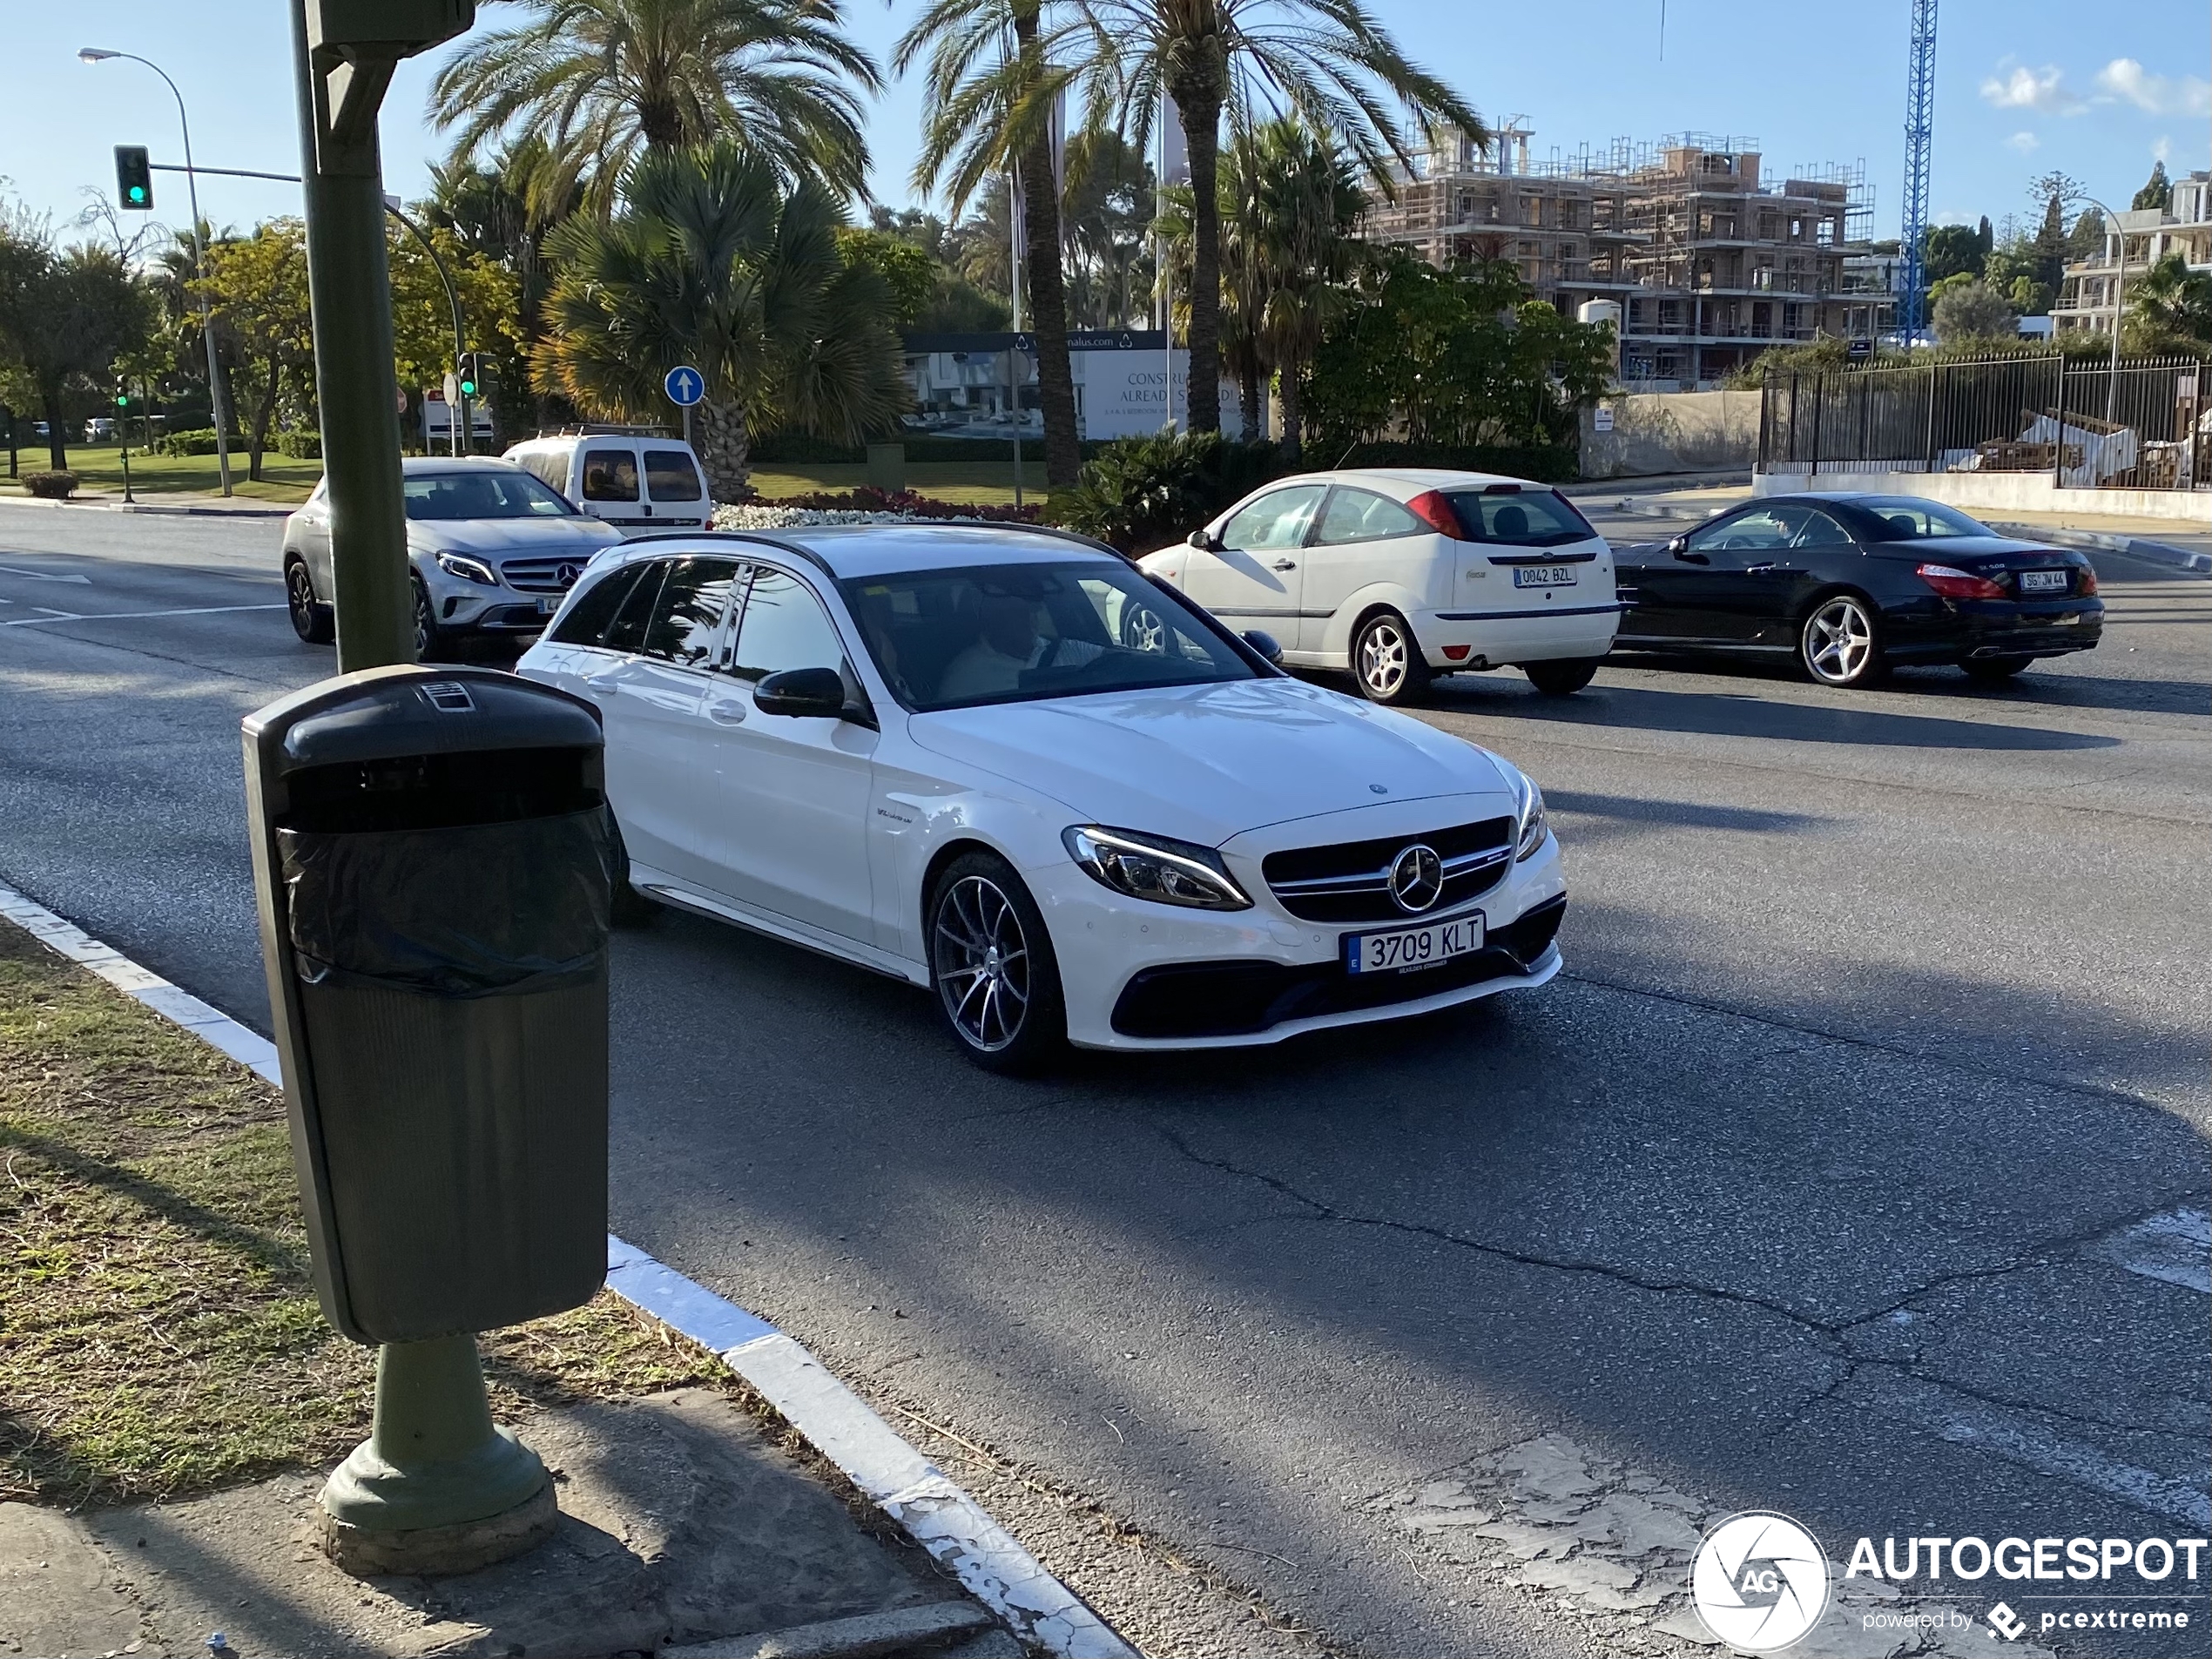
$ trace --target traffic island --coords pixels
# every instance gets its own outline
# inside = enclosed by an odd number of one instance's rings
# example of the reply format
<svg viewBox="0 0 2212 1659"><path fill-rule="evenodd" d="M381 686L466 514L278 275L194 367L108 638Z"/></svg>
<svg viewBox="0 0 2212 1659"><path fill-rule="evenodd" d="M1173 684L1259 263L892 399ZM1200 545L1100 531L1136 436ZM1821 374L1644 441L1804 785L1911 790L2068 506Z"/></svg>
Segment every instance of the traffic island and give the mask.
<svg viewBox="0 0 2212 1659"><path fill-rule="evenodd" d="M334 1333L317 1312L280 1096L254 1075L5 922L0 928L0 1653L201 1653L215 1630L239 1654L610 1654L745 1640L899 1613L900 1650L1020 1651L929 1558L802 1446L713 1356L604 1293L582 1309L482 1338L492 1412L518 1428L551 1474L559 1517L545 1543L513 1561L454 1577L348 1576L323 1553L322 1477L369 1427L373 1353Z"/></svg>

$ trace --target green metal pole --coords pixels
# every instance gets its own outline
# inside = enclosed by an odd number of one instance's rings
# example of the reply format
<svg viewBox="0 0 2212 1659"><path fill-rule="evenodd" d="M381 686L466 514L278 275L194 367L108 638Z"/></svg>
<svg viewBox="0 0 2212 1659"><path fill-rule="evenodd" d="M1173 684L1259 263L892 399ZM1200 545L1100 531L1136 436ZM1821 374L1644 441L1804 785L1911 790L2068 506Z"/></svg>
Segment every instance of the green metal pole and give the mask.
<svg viewBox="0 0 2212 1659"><path fill-rule="evenodd" d="M339 671L344 672L415 661L411 578L407 547L384 200L375 130L340 141L329 134L327 92L310 52L304 0L290 0L302 148L302 183L324 462L328 484ZM536 1542L550 1527L554 1512L547 1474L536 1455L493 1426L474 1337L465 1332L427 1341L385 1345L380 1351L373 1435L331 1477L322 1495L325 1546L341 1566L360 1573L466 1571Z"/></svg>

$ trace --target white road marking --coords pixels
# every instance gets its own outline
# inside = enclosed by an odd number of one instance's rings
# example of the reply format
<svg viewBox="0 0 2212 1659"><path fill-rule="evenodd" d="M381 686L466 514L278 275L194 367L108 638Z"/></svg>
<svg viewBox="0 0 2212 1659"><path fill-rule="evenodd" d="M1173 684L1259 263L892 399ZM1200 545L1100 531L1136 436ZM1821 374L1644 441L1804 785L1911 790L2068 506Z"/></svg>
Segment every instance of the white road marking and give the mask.
<svg viewBox="0 0 2212 1659"><path fill-rule="evenodd" d="M2212 1212L2184 1207L2147 1218L2090 1245L2087 1252L2141 1276L2212 1295Z"/></svg>
<svg viewBox="0 0 2212 1659"><path fill-rule="evenodd" d="M80 574L57 574L14 567L0 566L0 573L33 580L87 585L91 585L91 578Z"/></svg>
<svg viewBox="0 0 2212 1659"><path fill-rule="evenodd" d="M282 604L185 608L140 612L107 613L71 613L62 611L51 611L43 616L0 622L0 626L12 627L60 621L138 619L252 611L283 610L288 607Z"/></svg>

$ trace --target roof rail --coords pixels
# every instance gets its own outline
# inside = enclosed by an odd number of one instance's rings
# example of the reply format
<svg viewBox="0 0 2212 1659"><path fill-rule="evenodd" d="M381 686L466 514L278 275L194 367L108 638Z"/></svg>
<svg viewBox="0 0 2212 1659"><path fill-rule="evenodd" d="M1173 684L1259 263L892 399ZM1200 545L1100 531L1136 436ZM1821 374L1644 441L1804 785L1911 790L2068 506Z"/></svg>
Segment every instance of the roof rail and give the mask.
<svg viewBox="0 0 2212 1659"><path fill-rule="evenodd" d="M577 435L631 435L673 437L672 429L664 424L627 424L584 422L566 424L552 430L541 428L536 435L536 438Z"/></svg>

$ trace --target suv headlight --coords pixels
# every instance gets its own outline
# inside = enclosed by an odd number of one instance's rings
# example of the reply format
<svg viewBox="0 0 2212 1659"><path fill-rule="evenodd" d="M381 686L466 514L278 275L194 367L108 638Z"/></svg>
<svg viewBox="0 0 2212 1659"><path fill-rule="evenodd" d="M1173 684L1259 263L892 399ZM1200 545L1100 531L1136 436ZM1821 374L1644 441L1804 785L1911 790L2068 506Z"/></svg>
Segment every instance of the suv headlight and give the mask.
<svg viewBox="0 0 2212 1659"><path fill-rule="evenodd" d="M1527 859L1541 847L1548 832L1544 804L1541 790L1533 780L1521 774L1516 789L1517 801L1515 861Z"/></svg>
<svg viewBox="0 0 2212 1659"><path fill-rule="evenodd" d="M433 556L439 568L449 575L483 585L498 585L499 577L487 563L467 556L448 551L439 551Z"/></svg>
<svg viewBox="0 0 2212 1659"><path fill-rule="evenodd" d="M1062 832L1062 840L1074 860L1101 884L1125 895L1176 906L1219 910L1251 908L1251 903L1212 849L1166 838L1096 826L1072 826Z"/></svg>

